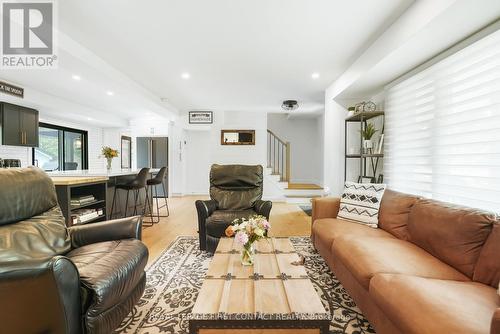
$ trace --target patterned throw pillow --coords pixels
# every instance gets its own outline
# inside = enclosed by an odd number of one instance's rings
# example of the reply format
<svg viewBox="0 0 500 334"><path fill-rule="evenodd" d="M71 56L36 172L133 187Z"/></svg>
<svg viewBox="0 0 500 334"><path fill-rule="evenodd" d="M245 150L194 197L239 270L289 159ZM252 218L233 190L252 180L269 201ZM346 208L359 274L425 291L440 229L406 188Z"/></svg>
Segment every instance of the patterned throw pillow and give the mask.
<svg viewBox="0 0 500 334"><path fill-rule="evenodd" d="M378 223L378 216L380 204L383 195L386 188L386 184L362 184L351 182L346 182L345 185L344 192L342 195L340 204L340 208L337 218L364 224L377 229Z"/></svg>

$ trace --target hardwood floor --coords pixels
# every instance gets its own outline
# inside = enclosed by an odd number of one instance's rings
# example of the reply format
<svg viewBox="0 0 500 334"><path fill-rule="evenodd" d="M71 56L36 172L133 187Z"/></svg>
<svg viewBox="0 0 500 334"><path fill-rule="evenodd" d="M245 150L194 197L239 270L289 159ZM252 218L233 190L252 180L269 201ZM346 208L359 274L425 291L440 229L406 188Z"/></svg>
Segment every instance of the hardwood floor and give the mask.
<svg viewBox="0 0 500 334"><path fill-rule="evenodd" d="M178 236L197 236L197 214L194 203L198 199L206 199L208 198L197 196L187 196L185 197L177 197L169 199L170 216L166 218L161 218L161 222L151 227L147 227L143 228L143 241L149 249L149 263L155 260L170 244ZM297 205L278 202L274 202L270 218L272 236L301 236L310 235L310 222L311 218L304 213ZM162 214L166 213L164 208Z"/></svg>

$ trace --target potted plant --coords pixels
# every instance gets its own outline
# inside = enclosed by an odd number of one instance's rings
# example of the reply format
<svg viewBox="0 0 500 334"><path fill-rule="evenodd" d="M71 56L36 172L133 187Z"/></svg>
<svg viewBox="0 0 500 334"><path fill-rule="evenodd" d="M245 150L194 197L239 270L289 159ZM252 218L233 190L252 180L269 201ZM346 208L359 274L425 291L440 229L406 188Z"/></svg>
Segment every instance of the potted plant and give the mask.
<svg viewBox="0 0 500 334"><path fill-rule="evenodd" d="M372 123L368 123L361 132L363 139L363 148L367 151L373 148L373 143L371 139L375 134L378 131Z"/></svg>
<svg viewBox="0 0 500 334"><path fill-rule="evenodd" d="M112 163L112 159L116 157L118 157L118 151L108 146L104 146L103 148L102 146L102 156L106 158L107 162L107 170L111 170Z"/></svg>

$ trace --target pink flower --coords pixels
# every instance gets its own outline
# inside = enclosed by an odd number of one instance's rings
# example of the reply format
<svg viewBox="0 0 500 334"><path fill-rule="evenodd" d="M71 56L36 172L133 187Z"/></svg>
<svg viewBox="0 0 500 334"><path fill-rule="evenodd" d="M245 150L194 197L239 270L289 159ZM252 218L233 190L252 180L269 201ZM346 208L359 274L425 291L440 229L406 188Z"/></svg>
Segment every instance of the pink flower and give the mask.
<svg viewBox="0 0 500 334"><path fill-rule="evenodd" d="M245 232L239 231L238 231L235 236L236 241L242 245L245 245L249 240L248 236Z"/></svg>
<svg viewBox="0 0 500 334"><path fill-rule="evenodd" d="M262 225L264 229L268 230L270 228L270 224L267 220L263 220L265 221L262 221Z"/></svg>

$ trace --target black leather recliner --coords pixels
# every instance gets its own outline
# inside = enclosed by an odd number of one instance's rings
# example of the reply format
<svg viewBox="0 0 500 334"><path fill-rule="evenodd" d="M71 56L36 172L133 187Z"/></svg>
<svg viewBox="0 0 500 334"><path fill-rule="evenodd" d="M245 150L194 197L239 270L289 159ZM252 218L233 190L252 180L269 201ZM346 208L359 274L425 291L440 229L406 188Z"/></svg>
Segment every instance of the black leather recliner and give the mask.
<svg viewBox="0 0 500 334"><path fill-rule="evenodd" d="M42 171L36 168L0 170L0 333L111 333L131 310L143 293L145 285L145 268L148 257L148 250L140 240L142 221L140 216L67 228L57 201L54 185L49 177Z"/></svg>
<svg viewBox="0 0 500 334"><path fill-rule="evenodd" d="M198 221L200 249L209 251L213 253L216 250L220 237L224 236L225 229L237 218L247 218L250 216L258 214L264 216L269 220L269 217L273 202L261 200L263 192L263 168L259 165L252 166L246 165L218 165L214 164L211 168L210 175L210 200L206 201L199 200L195 203L198 214Z"/></svg>

